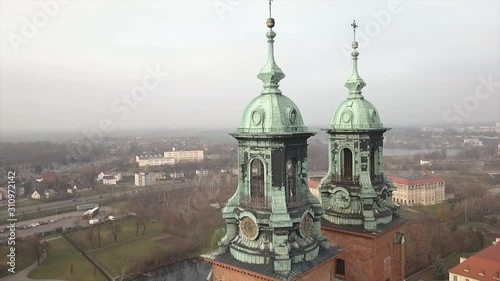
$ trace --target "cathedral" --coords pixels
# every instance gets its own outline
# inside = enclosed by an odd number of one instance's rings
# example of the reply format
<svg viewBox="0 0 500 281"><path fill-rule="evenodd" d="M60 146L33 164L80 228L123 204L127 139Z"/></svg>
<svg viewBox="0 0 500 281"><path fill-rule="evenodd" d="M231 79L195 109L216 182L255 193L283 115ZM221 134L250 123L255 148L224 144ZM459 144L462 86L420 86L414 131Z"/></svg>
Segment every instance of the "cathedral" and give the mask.
<svg viewBox="0 0 500 281"><path fill-rule="evenodd" d="M267 21L268 61L257 76L263 83L263 91L247 105L237 131L231 134L238 142L238 184L236 192L228 201L222 212L226 225L226 234L219 243L217 249L202 256L212 267L209 279L214 281L259 280L301 280L326 281L336 280L359 281L404 281L404 236L400 229L404 222L392 200L393 186L383 173L383 133L389 129L384 127L376 108L362 96L362 90L366 85L358 72L358 44L355 38L352 44L353 73L345 85L348 90L347 98L335 111L327 128L329 164L328 172L318 185L321 200L313 196L308 187L307 141L314 133L309 131L296 104L279 90L279 82L286 76L278 66L274 58L275 21L271 16ZM354 34L358 25L353 21Z"/></svg>

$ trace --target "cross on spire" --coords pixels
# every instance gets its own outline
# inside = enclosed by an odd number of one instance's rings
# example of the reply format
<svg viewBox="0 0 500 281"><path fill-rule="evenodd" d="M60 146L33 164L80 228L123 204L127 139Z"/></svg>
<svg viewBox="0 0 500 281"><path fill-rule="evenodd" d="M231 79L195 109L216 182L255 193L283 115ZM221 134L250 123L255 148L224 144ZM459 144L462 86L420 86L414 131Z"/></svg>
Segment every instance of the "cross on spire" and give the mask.
<svg viewBox="0 0 500 281"><path fill-rule="evenodd" d="M354 41L356 41L356 30L358 27L357 23L356 23L354 19L351 25L353 27L354 35Z"/></svg>

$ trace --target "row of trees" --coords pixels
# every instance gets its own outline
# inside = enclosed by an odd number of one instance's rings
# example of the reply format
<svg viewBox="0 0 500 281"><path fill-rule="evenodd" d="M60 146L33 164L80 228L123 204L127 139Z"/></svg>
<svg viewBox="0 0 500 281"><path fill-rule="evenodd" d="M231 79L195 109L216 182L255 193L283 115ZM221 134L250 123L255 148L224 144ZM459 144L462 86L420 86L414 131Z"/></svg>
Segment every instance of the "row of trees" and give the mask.
<svg viewBox="0 0 500 281"><path fill-rule="evenodd" d="M444 206L438 209L434 215L422 211L419 217L409 222L406 227L405 234L407 239L405 255L406 257L406 272L410 274L426 267L434 262L437 268L440 259L454 252L474 252L484 248L485 244L484 239L484 230L477 227L472 227L470 222L481 222L489 224L492 228L496 228L500 230L500 219L497 217L500 212L500 195L494 195L487 192L487 190L479 186L475 186L465 190L458 194L456 202Z"/></svg>

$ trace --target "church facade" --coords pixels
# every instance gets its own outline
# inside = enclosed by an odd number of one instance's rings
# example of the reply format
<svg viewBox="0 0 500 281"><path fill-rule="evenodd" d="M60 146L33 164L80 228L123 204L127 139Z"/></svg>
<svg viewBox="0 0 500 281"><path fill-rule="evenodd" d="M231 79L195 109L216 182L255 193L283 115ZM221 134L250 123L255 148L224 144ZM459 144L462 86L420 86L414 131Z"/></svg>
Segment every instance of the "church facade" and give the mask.
<svg viewBox="0 0 500 281"><path fill-rule="evenodd" d="M387 129L383 127L375 107L365 100L361 93L364 83L357 72L357 42L353 43L354 72L346 85L350 92L348 98L337 110L328 129L330 164L328 175L322 180L319 187L321 201L311 194L307 182L307 139L315 134L310 132L304 123L299 109L293 101L284 95L279 88L279 82L286 76L274 60L274 19L270 17L267 22L268 61L257 77L263 81L264 90L246 107L239 128L232 135L238 142L238 187L222 212L226 225L226 235L221 240L217 249L201 256L213 266L209 278L214 281L255 280L348 280L399 281L404 279L403 236L399 229L403 221L397 214L397 209L392 203L393 186L383 174L383 155L382 146L383 134Z"/></svg>

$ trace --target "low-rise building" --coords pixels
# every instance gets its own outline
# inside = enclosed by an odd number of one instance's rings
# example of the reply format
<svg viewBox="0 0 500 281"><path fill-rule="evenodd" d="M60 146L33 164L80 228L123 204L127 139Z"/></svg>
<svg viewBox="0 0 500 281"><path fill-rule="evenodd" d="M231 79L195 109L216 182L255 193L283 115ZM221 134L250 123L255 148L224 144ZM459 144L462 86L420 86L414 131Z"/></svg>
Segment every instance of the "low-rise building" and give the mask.
<svg viewBox="0 0 500 281"><path fill-rule="evenodd" d="M208 170L203 170L203 169L201 170L196 170L195 174L197 175L195 176L202 177L208 176L209 173Z"/></svg>
<svg viewBox="0 0 500 281"><path fill-rule="evenodd" d="M122 180L122 174L117 172L100 172L102 173L98 174L97 179L98 181L102 181L103 180L105 176L114 176L118 182Z"/></svg>
<svg viewBox="0 0 500 281"><path fill-rule="evenodd" d="M45 195L46 200L47 199L52 198L56 195L57 195L57 192L54 190L47 190L44 195Z"/></svg>
<svg viewBox="0 0 500 281"><path fill-rule="evenodd" d="M171 151L164 152L164 157L167 158L171 158L175 159L176 162L200 162L204 160L204 150L184 151L176 151L174 147Z"/></svg>
<svg viewBox="0 0 500 281"><path fill-rule="evenodd" d="M136 162L138 163L139 167L152 166L175 165L176 161L174 158L170 157L164 157L160 155L144 155L142 156L136 156Z"/></svg>
<svg viewBox="0 0 500 281"><path fill-rule="evenodd" d="M171 179L180 179L185 177L185 174L182 172L179 173L175 172L176 173L171 173L170 176Z"/></svg>
<svg viewBox="0 0 500 281"><path fill-rule="evenodd" d="M36 189L31 195L32 200L33 199L37 199L37 200L41 199L41 195L40 194Z"/></svg>
<svg viewBox="0 0 500 281"><path fill-rule="evenodd" d="M500 280L500 238L496 238L496 241L490 246L475 254L468 258L460 258L460 263L449 270L449 281L496 281Z"/></svg>
<svg viewBox="0 0 500 281"><path fill-rule="evenodd" d="M440 177L429 175L413 175L409 176L389 176L389 179L393 182L395 189L393 193L393 199L396 203L410 206L419 205L427 206L442 203L445 199L445 181Z"/></svg>
<svg viewBox="0 0 500 281"><path fill-rule="evenodd" d="M154 185L156 182L156 174L154 173L136 173L135 176L135 185L138 186L143 186Z"/></svg>
<svg viewBox="0 0 500 281"><path fill-rule="evenodd" d="M103 177L103 184L106 185L115 185L117 184L117 180L115 176L109 175L107 175Z"/></svg>

